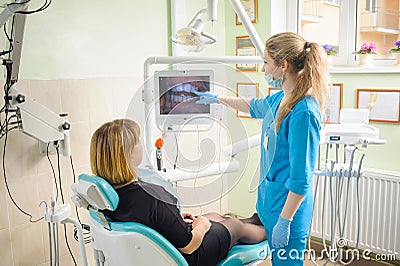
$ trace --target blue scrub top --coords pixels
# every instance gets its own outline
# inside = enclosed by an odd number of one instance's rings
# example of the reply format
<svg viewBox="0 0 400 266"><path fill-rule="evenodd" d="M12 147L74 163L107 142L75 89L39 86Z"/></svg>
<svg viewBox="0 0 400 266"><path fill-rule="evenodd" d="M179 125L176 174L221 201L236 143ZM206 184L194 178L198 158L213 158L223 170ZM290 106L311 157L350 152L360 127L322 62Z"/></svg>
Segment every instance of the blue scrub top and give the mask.
<svg viewBox="0 0 400 266"><path fill-rule="evenodd" d="M278 107L284 95L284 91L280 91L268 97L252 99L250 103L250 112L252 117L263 119L261 139L260 178L258 189L258 197L256 207L259 216L266 229L271 232L279 217L285 203L289 191L306 196L294 216L291 224L290 239L302 238L308 236L312 215L312 207L313 199L311 183L318 152L322 120L317 101L311 96L305 96L293 107L291 112L282 121L279 131L275 135L275 129Z"/></svg>

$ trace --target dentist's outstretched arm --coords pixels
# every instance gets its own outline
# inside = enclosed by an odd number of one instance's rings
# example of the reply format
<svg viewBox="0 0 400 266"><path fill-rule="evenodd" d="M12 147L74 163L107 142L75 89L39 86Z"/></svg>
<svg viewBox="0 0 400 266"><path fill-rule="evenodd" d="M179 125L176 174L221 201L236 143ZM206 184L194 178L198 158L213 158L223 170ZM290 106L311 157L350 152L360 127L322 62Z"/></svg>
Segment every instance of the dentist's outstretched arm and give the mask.
<svg viewBox="0 0 400 266"><path fill-rule="evenodd" d="M250 100L238 97L225 97L219 96L216 94L209 92L203 92L193 91L193 93L200 97L200 100L196 101L197 104L208 104L219 103L223 103L229 106L234 109L242 112L249 113L250 111Z"/></svg>

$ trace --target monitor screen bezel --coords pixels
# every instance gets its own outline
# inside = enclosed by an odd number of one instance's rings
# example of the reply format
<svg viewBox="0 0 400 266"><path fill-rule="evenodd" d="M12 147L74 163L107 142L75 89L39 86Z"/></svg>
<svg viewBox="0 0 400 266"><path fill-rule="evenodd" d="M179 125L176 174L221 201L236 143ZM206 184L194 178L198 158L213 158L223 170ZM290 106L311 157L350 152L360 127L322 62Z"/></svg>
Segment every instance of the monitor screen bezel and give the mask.
<svg viewBox="0 0 400 266"><path fill-rule="evenodd" d="M173 114L160 114L160 105L159 101L160 97L160 78L169 77L194 77L205 76L209 78L209 91L213 93L214 92L214 88L213 84L214 80L214 70L169 70L159 71L155 72L154 79L155 108L156 123L158 128L162 130L168 130L177 126L181 126L187 124L193 125L200 124L212 124L215 112L215 107L212 105L210 105L209 113L201 113Z"/></svg>

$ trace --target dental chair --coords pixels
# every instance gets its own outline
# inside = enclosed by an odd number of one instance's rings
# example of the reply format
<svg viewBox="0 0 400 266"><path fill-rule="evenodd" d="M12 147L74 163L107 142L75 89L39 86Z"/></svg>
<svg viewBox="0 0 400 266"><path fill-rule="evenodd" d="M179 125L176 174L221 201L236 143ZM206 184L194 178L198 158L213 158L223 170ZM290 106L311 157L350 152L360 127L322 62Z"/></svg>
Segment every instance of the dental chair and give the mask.
<svg viewBox="0 0 400 266"><path fill-rule="evenodd" d="M142 265L172 265L187 266L188 264L181 254L172 244L156 231L144 225L134 222L113 222L102 214L99 210L106 209L111 210L115 210L119 201L118 195L111 185L106 181L99 177L80 174L78 183L72 185L73 194L72 199L76 206L89 210L89 221L95 262L97 266ZM235 265L256 265L267 258L269 254L269 248L266 240L260 243L249 245L235 245L229 252L226 258L222 261L218 263L218 266Z"/></svg>

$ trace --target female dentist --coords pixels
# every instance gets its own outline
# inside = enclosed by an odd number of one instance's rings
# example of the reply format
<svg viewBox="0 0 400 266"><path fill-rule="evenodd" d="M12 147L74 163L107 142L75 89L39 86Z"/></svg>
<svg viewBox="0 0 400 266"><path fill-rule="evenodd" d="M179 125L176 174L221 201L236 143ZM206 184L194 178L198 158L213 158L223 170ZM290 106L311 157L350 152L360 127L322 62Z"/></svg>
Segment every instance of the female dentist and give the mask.
<svg viewBox="0 0 400 266"><path fill-rule="evenodd" d="M286 32L274 35L267 40L264 55L264 64L262 70L266 76L266 80L270 86L283 89L279 92L264 98L254 98L249 101L245 99L233 97L221 97L212 93L195 93L201 98L196 103L201 104L224 103L238 110L250 113L253 118L263 119L261 139L260 177L256 207L259 219L265 227L267 238L271 246L272 262L273 266L282 265L303 265L305 248L312 216L312 208L313 200L311 183L317 156L320 138L320 133L325 105L328 95L330 83L326 55L321 46L316 43L311 43L295 33Z"/></svg>

